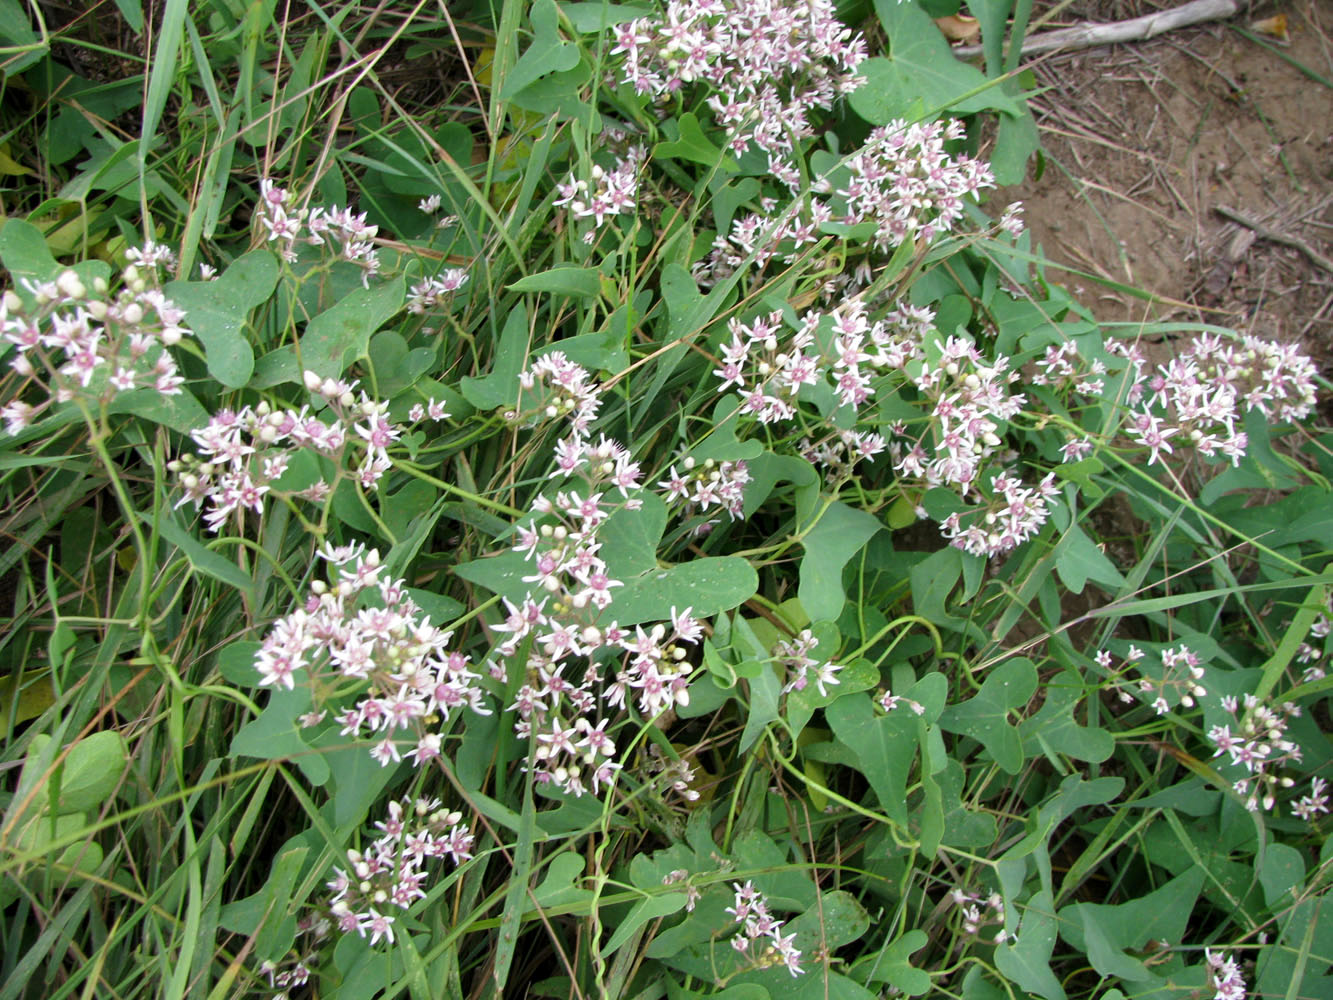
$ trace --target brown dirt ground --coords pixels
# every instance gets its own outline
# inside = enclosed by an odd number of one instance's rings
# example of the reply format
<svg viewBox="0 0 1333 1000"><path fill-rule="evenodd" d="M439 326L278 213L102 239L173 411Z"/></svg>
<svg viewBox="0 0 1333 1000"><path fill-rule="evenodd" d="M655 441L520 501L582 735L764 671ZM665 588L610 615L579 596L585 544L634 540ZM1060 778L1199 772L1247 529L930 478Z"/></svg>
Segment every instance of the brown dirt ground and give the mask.
<svg viewBox="0 0 1333 1000"><path fill-rule="evenodd" d="M1333 83L1333 0L1287 0L1233 20L1178 30L1152 40L1029 59L1044 90L1031 99L1048 161L1042 178L999 192L996 204L1022 198L1034 240L1054 262L1153 292L1162 299L1150 304L1081 276L1066 274L1063 282L1102 320L1210 322L1286 342L1301 339L1327 370L1333 359L1333 124L1333 89L1285 60L1284 55ZM1075 0L1048 28L1085 20L1122 20L1172 6L1171 0ZM1273 13L1286 13L1290 45L1275 53L1235 30ZM1322 254L1323 263L1222 217L1218 207L1228 207Z"/></svg>

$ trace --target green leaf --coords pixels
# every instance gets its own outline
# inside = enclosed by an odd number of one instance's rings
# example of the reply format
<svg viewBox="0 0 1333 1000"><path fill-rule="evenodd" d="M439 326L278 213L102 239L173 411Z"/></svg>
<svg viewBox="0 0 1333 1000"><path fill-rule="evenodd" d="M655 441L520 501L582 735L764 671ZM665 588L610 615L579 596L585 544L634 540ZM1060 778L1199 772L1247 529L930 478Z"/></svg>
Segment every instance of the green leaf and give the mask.
<svg viewBox="0 0 1333 1000"><path fill-rule="evenodd" d="M876 716L871 698L865 695L854 695L839 699L825 709L825 715L834 734L873 789L885 813L900 825L907 826L906 786L915 761L919 743L918 729L922 719L908 709ZM901 694L926 706L925 721L931 721L938 716L947 695L947 682L942 674L932 672Z"/></svg>
<svg viewBox="0 0 1333 1000"><path fill-rule="evenodd" d="M604 958L621 948L639 928L649 921L665 917L684 909L688 901L688 897L685 891L671 891L639 900L631 909L627 916L620 921L611 937L601 949L600 955Z"/></svg>
<svg viewBox="0 0 1333 1000"><path fill-rule="evenodd" d="M59 769L59 797L55 807L56 814L80 813L101 808L113 795L129 760L129 751L124 737L117 731L106 730L92 734L72 744L63 763ZM28 756L42 747L34 740Z"/></svg>
<svg viewBox="0 0 1333 1000"><path fill-rule="evenodd" d="M652 152L655 159L680 159L711 167L723 159L722 150L708 139L702 129L696 116L692 113L686 112L679 117L679 138L674 141L657 143Z"/></svg>
<svg viewBox="0 0 1333 1000"><path fill-rule="evenodd" d="M0 260L12 278L12 287L26 300L30 298L20 285L22 279L40 282L52 280L67 268L55 260L42 232L35 226L21 219L9 218L0 229ZM93 280L98 277L107 278L111 268L102 260L88 260L69 267L79 275L83 284L91 289Z"/></svg>
<svg viewBox="0 0 1333 1000"><path fill-rule="evenodd" d="M575 852L565 852L552 859L548 867L545 879L533 890L533 902L543 908L584 904L593 898L593 892L578 885L583 876L586 865L585 859Z"/></svg>
<svg viewBox="0 0 1333 1000"><path fill-rule="evenodd" d="M1141 950L1150 940L1162 940L1173 946L1183 943L1183 935L1205 879L1204 869L1195 867L1157 889L1122 904L1112 905L1081 903L1064 908L1059 914L1061 936L1086 953L1094 969L1103 976L1115 976L1134 982L1142 982L1154 978L1143 963L1125 952Z"/></svg>
<svg viewBox="0 0 1333 1000"><path fill-rule="evenodd" d="M940 728L971 737L978 741L1007 773L1016 774L1021 770L1024 758L1022 740L1018 729L1009 723L1007 714L1027 704L1036 689L1038 672L1030 660L1016 656L1002 663L989 674L976 695L964 703L949 707L940 717Z"/></svg>
<svg viewBox="0 0 1333 1000"><path fill-rule="evenodd" d="M401 276L369 289L355 289L328 309L314 317L307 325L300 339L300 362L304 369L313 371L325 378L339 378L353 360L367 357L371 336L402 308L405 300L405 283Z"/></svg>
<svg viewBox="0 0 1333 1000"><path fill-rule="evenodd" d="M1304 885L1306 876L1305 859L1299 851L1285 844L1271 843L1265 847L1258 873L1267 905L1276 912L1285 903L1293 898L1291 894Z"/></svg>
<svg viewBox="0 0 1333 1000"><path fill-rule="evenodd" d="M483 377L464 377L460 383L460 391L466 400L480 410L491 410L504 406L512 406L517 403L519 392L518 376L522 371L528 355L530 331L526 308L520 303L515 306L506 317L494 358L492 370Z"/></svg>
<svg viewBox="0 0 1333 1000"><path fill-rule="evenodd" d="M246 254L234 262L220 277L213 281L173 281L165 286L164 293L186 312L185 321L204 347L210 374L227 388L240 388L247 384L254 370L254 351L244 331L251 311L268 300L276 287L279 271L275 255L261 248Z"/></svg>
<svg viewBox="0 0 1333 1000"><path fill-rule="evenodd" d="M624 587L614 591L610 614L623 626L667 619L671 606L683 609L690 606L696 616L703 618L737 607L758 592L758 576L746 559L734 556L697 558L665 569L654 569L636 578L624 581Z"/></svg>
<svg viewBox="0 0 1333 1000"><path fill-rule="evenodd" d="M11 52L4 64L3 73L6 78L15 78L24 70L45 58L49 51L49 45L38 37L31 27L30 15L20 0L0 0L0 42Z"/></svg>
<svg viewBox="0 0 1333 1000"><path fill-rule="evenodd" d="M630 4L618 4L606 2L575 2L561 4L560 9L569 20L575 31L586 34L594 34L622 23L651 15L652 10L648 5Z"/></svg>
<svg viewBox="0 0 1333 1000"><path fill-rule="evenodd" d="M762 664L757 672L748 679L749 705L745 726L740 739L739 748L742 753L748 752L758 740L766 727L780 717L779 704L781 686L774 670L768 664Z"/></svg>
<svg viewBox="0 0 1333 1000"><path fill-rule="evenodd" d="M289 913L299 877L309 853L309 847L298 846L285 850L274 859L269 877L262 889L250 896L222 906L218 924L232 932L255 939L256 958L275 960L281 959L290 946L296 930L296 916Z"/></svg>
<svg viewBox="0 0 1333 1000"><path fill-rule="evenodd" d="M1078 673L1066 670L1042 685L1046 700L1038 713L1022 723L1019 728L1022 743L1030 747L1040 745L1078 760L1097 763L1108 759L1114 750L1114 737L1105 729L1081 726L1074 717L1074 710L1084 696L1084 687Z"/></svg>
<svg viewBox="0 0 1333 1000"><path fill-rule="evenodd" d="M1063 583L1074 593L1082 593L1086 582L1090 579L1104 586L1109 590L1117 590L1124 585L1124 577L1106 555L1087 536L1077 525L1070 525L1057 546L1056 569Z"/></svg>
<svg viewBox="0 0 1333 1000"><path fill-rule="evenodd" d="M236 563L211 550L196 539L169 515L158 518L157 528L164 539L182 552L193 570L228 585L244 595L252 592L254 581ZM140 512L139 518L151 526L154 520L145 512Z"/></svg>
<svg viewBox="0 0 1333 1000"><path fill-rule="evenodd" d="M911 955L927 945L929 938L923 930L914 929L901 936L883 948L870 962L873 972L867 981L876 982L886 982L910 996L918 996L930 991L931 979L928 973L911 965Z"/></svg>
<svg viewBox="0 0 1333 1000"><path fill-rule="evenodd" d="M378 398L385 399L396 397L421 379L435 363L436 353L433 349L424 347L410 349L407 340L396 331L383 331L374 335L369 344L369 360L374 377L373 384Z"/></svg>
<svg viewBox="0 0 1333 1000"><path fill-rule="evenodd" d="M268 704L257 717L244 725L232 739L230 754L268 760L291 759L314 785L324 785L330 774L328 765L323 756L313 750L303 737L297 718L310 711L312 704L310 689L299 686L291 690L280 687L273 689ZM364 748L357 748L364 754Z"/></svg>
<svg viewBox="0 0 1333 1000"><path fill-rule="evenodd" d="M536 0L531 9L530 18L534 32L533 42L505 76L500 95L503 100L510 99L549 73L573 70L581 56L577 45L561 38L558 25L559 15L554 0Z"/></svg>
<svg viewBox="0 0 1333 1000"><path fill-rule="evenodd" d="M525 293L542 293L580 298L596 298L600 291L602 277L597 269L564 264L549 270L526 276L508 285L508 290Z"/></svg>
<svg viewBox="0 0 1333 1000"><path fill-rule="evenodd" d="M1016 942L998 946L995 950L995 965L1001 973L1024 990L1049 1000L1066 1000L1066 994L1050 967L1056 936L1056 920L1051 892L1043 891L1032 897L1024 910Z"/></svg>
<svg viewBox="0 0 1333 1000"><path fill-rule="evenodd" d="M191 393L184 391L167 396L150 387L116 395L107 405L108 413L118 414L129 413L184 434L204 426L211 416Z"/></svg>
<svg viewBox="0 0 1333 1000"><path fill-rule="evenodd" d="M917 120L926 115L933 117L946 109L962 114L992 109L1018 116L1019 106L979 70L955 57L943 35L916 4L877 0L875 6L888 38L888 55L864 60L857 69L864 82L848 99L853 110L871 124L882 125L899 118Z"/></svg>
<svg viewBox="0 0 1333 1000"><path fill-rule="evenodd" d="M837 620L847 599L842 583L843 567L882 526L874 515L851 507L839 501L833 501L823 512L814 526L805 536L803 541L805 552L799 567L799 599L812 620Z"/></svg>

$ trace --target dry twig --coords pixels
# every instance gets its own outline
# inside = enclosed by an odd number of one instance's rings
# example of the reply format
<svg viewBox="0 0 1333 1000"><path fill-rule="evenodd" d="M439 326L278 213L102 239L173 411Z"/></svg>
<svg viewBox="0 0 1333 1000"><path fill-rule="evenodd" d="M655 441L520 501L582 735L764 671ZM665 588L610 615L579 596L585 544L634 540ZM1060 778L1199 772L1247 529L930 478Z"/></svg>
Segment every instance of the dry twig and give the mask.
<svg viewBox="0 0 1333 1000"><path fill-rule="evenodd" d="M1333 261L1321 254L1308 243L1300 238L1277 231L1224 205L1218 205L1213 208L1218 214L1251 230L1261 238L1300 250L1315 264L1328 272L1333 274Z"/></svg>

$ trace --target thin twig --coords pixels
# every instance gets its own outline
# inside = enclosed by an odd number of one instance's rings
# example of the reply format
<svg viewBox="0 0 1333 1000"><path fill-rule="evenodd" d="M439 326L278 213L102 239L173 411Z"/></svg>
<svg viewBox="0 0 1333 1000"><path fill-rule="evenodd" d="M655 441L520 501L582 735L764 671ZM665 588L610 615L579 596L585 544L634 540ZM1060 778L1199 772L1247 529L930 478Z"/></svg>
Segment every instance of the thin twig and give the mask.
<svg viewBox="0 0 1333 1000"><path fill-rule="evenodd" d="M1204 22L1228 18L1241 11L1239 0L1193 0L1180 7L1121 22L1099 23L1089 22L1069 28L1029 36L1022 41L1021 54L1076 49L1152 38L1171 30ZM982 45L956 47L953 52L962 59L983 53Z"/></svg>
<svg viewBox="0 0 1333 1000"><path fill-rule="evenodd" d="M1315 264L1328 272L1333 273L1333 261L1321 254L1308 243L1300 238L1277 231L1224 205L1218 205L1213 208L1218 214L1253 231L1261 238L1300 250Z"/></svg>

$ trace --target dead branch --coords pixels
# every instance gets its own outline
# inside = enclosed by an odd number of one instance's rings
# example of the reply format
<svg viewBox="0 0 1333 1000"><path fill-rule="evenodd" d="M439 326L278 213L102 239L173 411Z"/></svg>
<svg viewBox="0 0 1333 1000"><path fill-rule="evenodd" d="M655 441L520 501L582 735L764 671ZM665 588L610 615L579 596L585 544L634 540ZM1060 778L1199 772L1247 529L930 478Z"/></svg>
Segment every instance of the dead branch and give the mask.
<svg viewBox="0 0 1333 1000"><path fill-rule="evenodd" d="M1023 39L1021 55L1060 50L1077 49L1124 42L1149 39L1178 28L1234 16L1244 7L1240 0L1192 0L1182 6L1121 22L1102 23L1088 22L1068 28L1041 33ZM980 44L953 48L954 53L962 59L984 52Z"/></svg>

